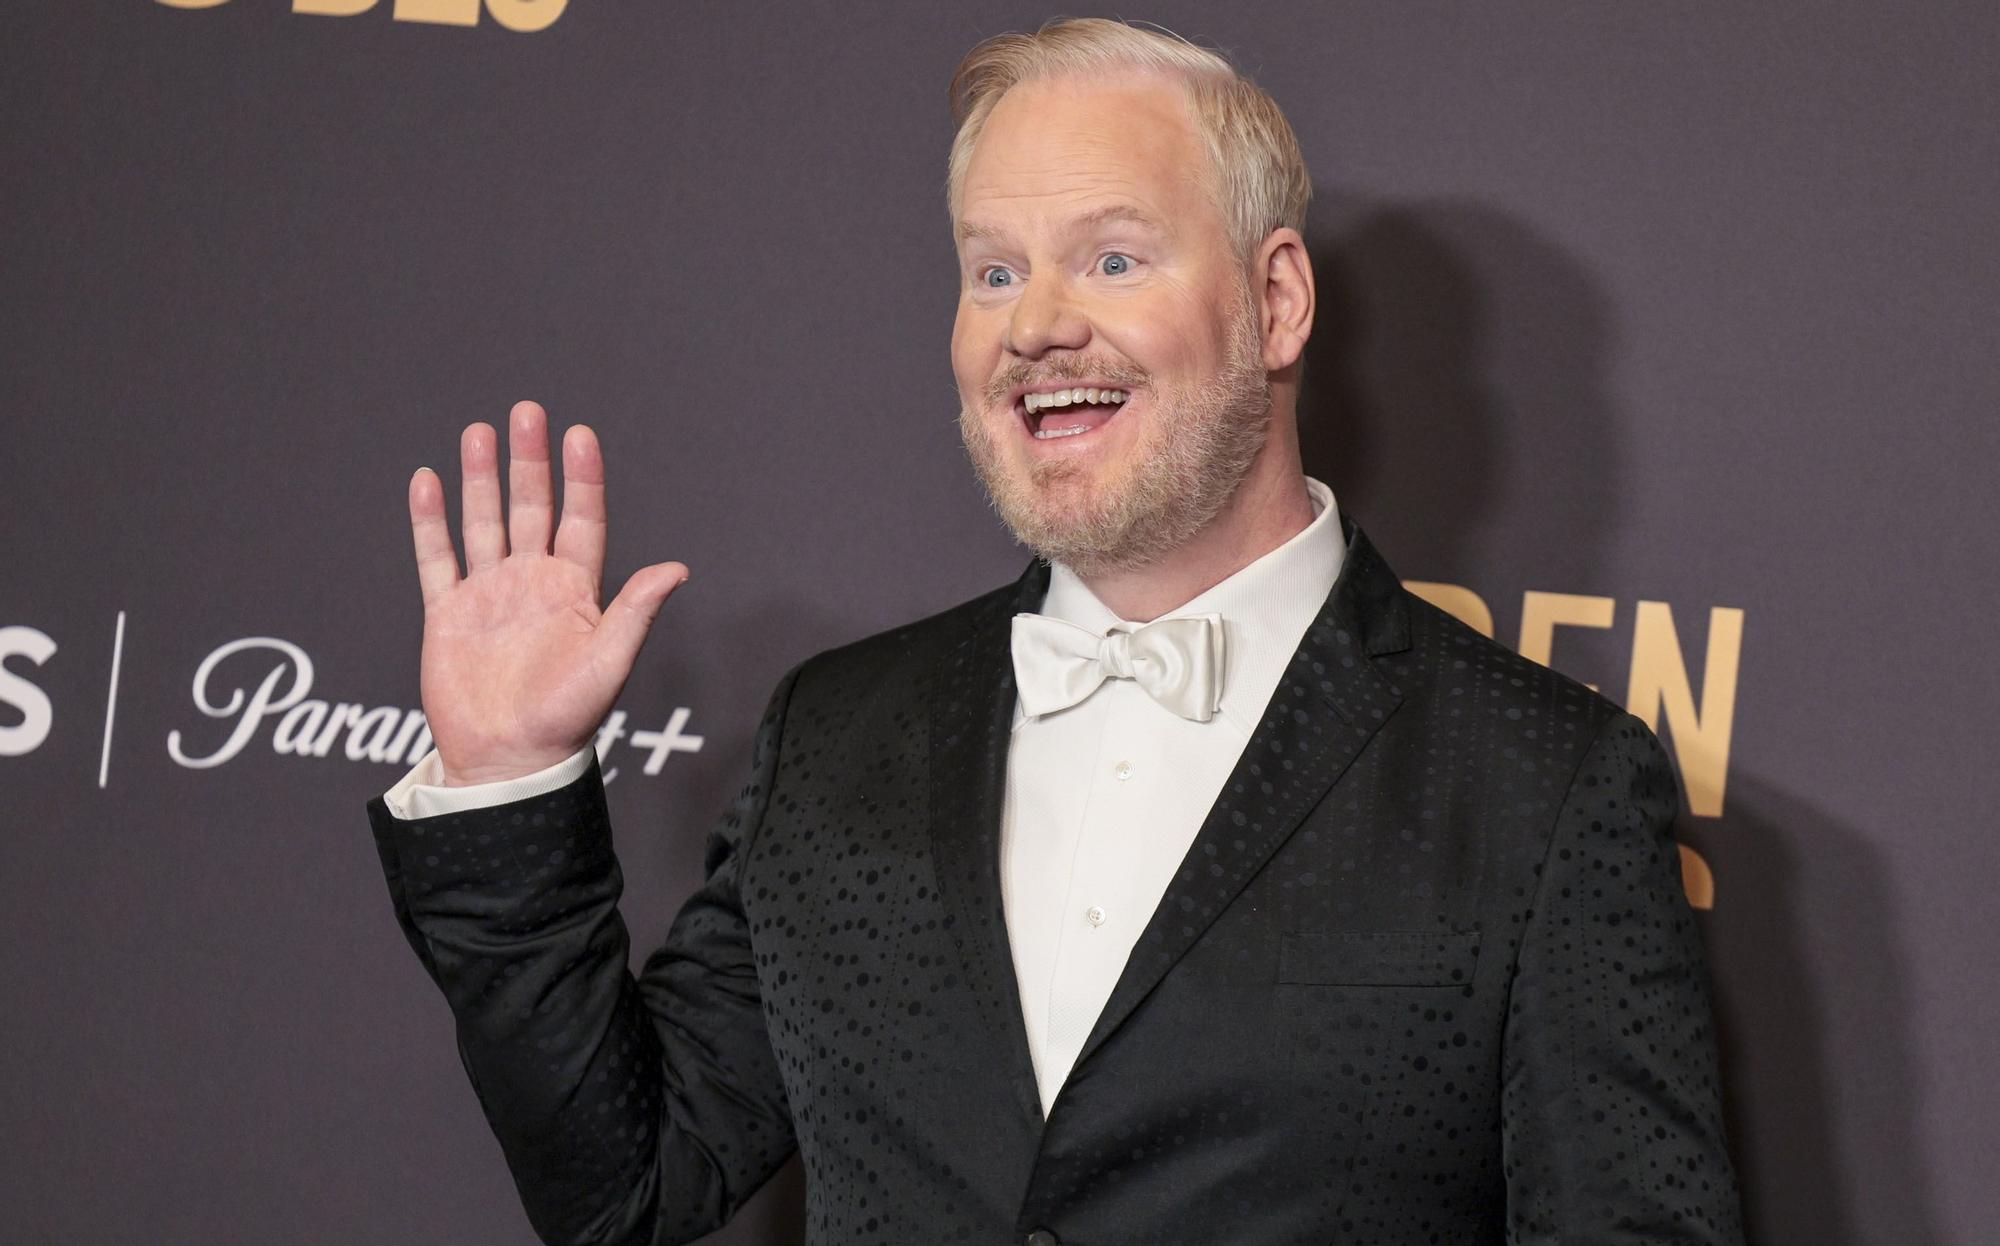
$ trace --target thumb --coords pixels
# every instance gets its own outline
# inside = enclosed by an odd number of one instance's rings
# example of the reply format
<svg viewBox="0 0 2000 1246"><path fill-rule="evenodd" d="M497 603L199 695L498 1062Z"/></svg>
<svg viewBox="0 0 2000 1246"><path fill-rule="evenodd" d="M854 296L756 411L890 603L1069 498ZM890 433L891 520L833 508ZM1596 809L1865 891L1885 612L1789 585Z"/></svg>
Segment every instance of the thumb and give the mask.
<svg viewBox="0 0 2000 1246"><path fill-rule="evenodd" d="M637 656L666 598L689 577L688 567L676 561L644 567L634 573L606 608L596 630L596 642L605 658L616 662L622 670L629 672L636 663Z"/></svg>

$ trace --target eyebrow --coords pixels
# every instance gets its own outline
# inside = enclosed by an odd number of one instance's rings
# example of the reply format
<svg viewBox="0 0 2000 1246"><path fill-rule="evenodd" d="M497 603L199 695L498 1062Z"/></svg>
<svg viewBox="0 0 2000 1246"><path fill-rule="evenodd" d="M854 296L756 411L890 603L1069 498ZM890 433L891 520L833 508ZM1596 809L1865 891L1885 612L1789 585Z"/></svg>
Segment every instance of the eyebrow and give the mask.
<svg viewBox="0 0 2000 1246"><path fill-rule="evenodd" d="M1134 206L1123 204L1110 204L1093 209L1069 220L1064 227L1068 233L1081 232L1113 222L1132 223L1156 233L1168 232L1155 218ZM999 227L963 220L957 227L956 236L960 243L973 239L989 239L1001 236L1003 232Z"/></svg>

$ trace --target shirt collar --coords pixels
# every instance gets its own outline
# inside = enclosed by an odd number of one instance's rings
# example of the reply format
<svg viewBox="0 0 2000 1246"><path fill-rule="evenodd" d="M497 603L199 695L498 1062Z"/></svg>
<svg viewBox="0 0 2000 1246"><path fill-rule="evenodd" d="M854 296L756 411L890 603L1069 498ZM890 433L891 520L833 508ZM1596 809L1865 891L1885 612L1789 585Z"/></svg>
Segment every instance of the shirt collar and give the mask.
<svg viewBox="0 0 2000 1246"><path fill-rule="evenodd" d="M1224 666L1221 711L1247 736L1253 731L1306 631L1318 615L1339 574L1346 550L1334 495L1326 484L1306 475L1305 482L1316 517L1293 537L1162 617L1184 617L1214 612L1222 616L1224 629ZM1079 576L1061 563L1053 563L1041 613L1083 626L1102 636L1124 621L1092 593ZM1017 701L1015 724L1024 718Z"/></svg>

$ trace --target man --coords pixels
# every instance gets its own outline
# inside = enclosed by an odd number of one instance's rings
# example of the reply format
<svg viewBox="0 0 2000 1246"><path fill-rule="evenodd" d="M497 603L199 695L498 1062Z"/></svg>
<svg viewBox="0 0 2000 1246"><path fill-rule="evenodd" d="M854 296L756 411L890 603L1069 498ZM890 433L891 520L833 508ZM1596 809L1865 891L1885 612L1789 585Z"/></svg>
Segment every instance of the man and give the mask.
<svg viewBox="0 0 2000 1246"><path fill-rule="evenodd" d="M462 1056L538 1230L551 1242L683 1242L720 1226L796 1148L806 1163L808 1240L918 1243L1739 1242L1734 1180L1721 1135L1704 965L1670 837L1676 782L1652 733L1589 690L1512 654L1409 595L1326 486L1302 474L1294 416L1315 285L1300 231L1310 185L1289 128L1270 99L1212 55L1166 36L1094 19L983 43L959 69L949 187L964 291L951 341L967 449L1001 516L1038 554L1016 582L933 617L805 660L784 676L758 730L750 779L709 840L706 880L635 980L616 907L620 886L591 739L683 564L643 568L598 616L604 525L602 458L588 429L564 437L564 518L554 534L544 412L521 403L510 419L510 515L502 529L494 430L476 423L462 437L467 575L459 577L436 476L418 472L409 499L427 614L421 683L438 749L370 810L399 920L456 1014Z"/></svg>

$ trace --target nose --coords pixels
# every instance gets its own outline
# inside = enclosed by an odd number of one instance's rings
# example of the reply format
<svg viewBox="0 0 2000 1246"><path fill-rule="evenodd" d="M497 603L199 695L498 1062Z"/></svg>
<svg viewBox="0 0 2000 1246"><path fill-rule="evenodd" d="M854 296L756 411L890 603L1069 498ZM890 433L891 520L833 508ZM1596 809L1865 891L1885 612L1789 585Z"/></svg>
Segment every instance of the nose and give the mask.
<svg viewBox="0 0 2000 1246"><path fill-rule="evenodd" d="M1071 297L1068 285L1060 276L1040 276L1027 280L1013 307L1004 344L1009 353L1026 358L1038 358L1052 349L1082 349L1088 342L1091 333L1088 321Z"/></svg>

